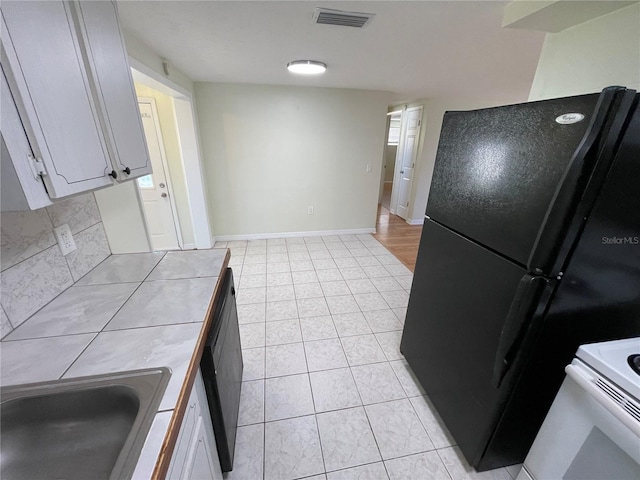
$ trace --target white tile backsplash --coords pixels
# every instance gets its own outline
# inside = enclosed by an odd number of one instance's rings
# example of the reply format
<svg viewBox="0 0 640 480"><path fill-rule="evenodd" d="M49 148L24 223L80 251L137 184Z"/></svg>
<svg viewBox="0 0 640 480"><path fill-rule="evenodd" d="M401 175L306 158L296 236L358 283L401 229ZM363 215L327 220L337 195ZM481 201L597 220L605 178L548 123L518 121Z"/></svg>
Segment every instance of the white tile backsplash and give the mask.
<svg viewBox="0 0 640 480"><path fill-rule="evenodd" d="M45 208L30 212L3 212L1 228L1 250L0 263L3 271L32 256L56 244L52 229L52 224Z"/></svg>
<svg viewBox="0 0 640 480"><path fill-rule="evenodd" d="M4 308L0 307L0 337L2 337L6 335L12 331L13 327L10 322L4 310Z"/></svg>
<svg viewBox="0 0 640 480"><path fill-rule="evenodd" d="M1 302L14 328L19 325L54 298L72 285L73 279L67 263L56 245L37 254L2 272L1 285L2 283Z"/></svg>
<svg viewBox="0 0 640 480"><path fill-rule="evenodd" d="M65 256L73 277L74 281L78 280L103 261L110 255L110 251L104 229L102 223L98 223L75 235L75 241L78 249Z"/></svg>
<svg viewBox="0 0 640 480"><path fill-rule="evenodd" d="M0 336L4 337L63 291L110 255L110 252L93 193L89 193L70 198L49 207L33 211L21 212L2 212L1 239L2 292L1 301L3 309ZM53 233L53 227L68 223L78 249L65 257L61 255Z"/></svg>
<svg viewBox="0 0 640 480"><path fill-rule="evenodd" d="M71 231L74 235L93 226L102 221L100 215L93 193L85 193L87 194L78 195L57 203L45 208L48 214L54 227L65 224L69 225Z"/></svg>

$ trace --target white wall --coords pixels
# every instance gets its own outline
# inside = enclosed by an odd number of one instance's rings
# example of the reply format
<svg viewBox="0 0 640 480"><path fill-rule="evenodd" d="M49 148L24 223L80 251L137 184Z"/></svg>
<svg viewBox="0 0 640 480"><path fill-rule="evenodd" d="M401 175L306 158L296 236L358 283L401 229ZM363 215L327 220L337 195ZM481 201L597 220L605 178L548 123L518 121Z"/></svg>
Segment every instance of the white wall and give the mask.
<svg viewBox="0 0 640 480"><path fill-rule="evenodd" d="M171 65L169 65L169 74L165 76L162 58L157 54L147 45L143 43L134 36L125 31L123 33L128 55L145 66L183 89L187 92L193 92L193 81L180 71Z"/></svg>
<svg viewBox="0 0 640 480"><path fill-rule="evenodd" d="M609 85L621 85L640 90L640 4L635 4L557 33L547 33L529 98L534 100L596 92Z"/></svg>
<svg viewBox="0 0 640 480"><path fill-rule="evenodd" d="M147 252L152 250L148 237L138 192L134 181L129 181L124 183L111 186L95 192L96 201L102 217L105 231L111 251L115 254Z"/></svg>
<svg viewBox="0 0 640 480"><path fill-rule="evenodd" d="M201 143L207 179L212 226L217 236L224 236L375 228L378 191L383 153L388 95L382 92L336 89L252 85L196 83L196 100ZM307 215L307 206L314 206L315 215ZM371 173L366 172L366 164L371 164Z"/></svg>

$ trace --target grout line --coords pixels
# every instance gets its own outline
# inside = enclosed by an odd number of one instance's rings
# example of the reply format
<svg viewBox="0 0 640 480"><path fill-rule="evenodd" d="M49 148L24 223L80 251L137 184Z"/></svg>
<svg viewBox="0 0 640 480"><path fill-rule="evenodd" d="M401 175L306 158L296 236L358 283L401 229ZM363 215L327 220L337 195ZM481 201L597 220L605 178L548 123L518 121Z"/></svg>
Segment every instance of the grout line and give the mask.
<svg viewBox="0 0 640 480"><path fill-rule="evenodd" d="M10 327L10 331L6 334L1 337L3 338L7 336L14 331L17 327L14 327L9 317L4 309L5 308L1 305L0 304L0 309L2 309L2 313L7 322L8 322Z"/></svg>
<svg viewBox="0 0 640 480"><path fill-rule="evenodd" d="M263 465L262 472L263 480L264 480L266 473L266 421L265 423L266 417L266 379L262 379L263 401L263 417L262 428L263 434L262 457L262 461ZM266 368L266 351L265 353L265 370Z"/></svg>
<svg viewBox="0 0 640 480"><path fill-rule="evenodd" d="M58 379L62 379L62 378L76 362L89 347L96 339L100 333L96 333L91 340L82 350L76 357L68 366L62 373L58 378Z"/></svg>
<svg viewBox="0 0 640 480"><path fill-rule="evenodd" d="M453 475L447 466L437 448L436 451L436 452L442 464L444 465L445 469L445 470L451 479L453 479ZM451 447L446 447L449 448L453 448Z"/></svg>
<svg viewBox="0 0 640 480"><path fill-rule="evenodd" d="M55 235L54 238L54 243L50 245L48 245L44 247L40 250L14 264L8 266L2 269L2 273L14 267L19 265L24 262L36 256L53 247L58 246L57 240L56 242L55 239Z"/></svg>
<svg viewBox="0 0 640 480"><path fill-rule="evenodd" d="M375 443L379 453L381 461L384 462L384 458L380 449L379 443L372 426L370 420L369 415L364 405L362 408L365 414L365 418L366 418ZM386 466L385 469L386 471Z"/></svg>

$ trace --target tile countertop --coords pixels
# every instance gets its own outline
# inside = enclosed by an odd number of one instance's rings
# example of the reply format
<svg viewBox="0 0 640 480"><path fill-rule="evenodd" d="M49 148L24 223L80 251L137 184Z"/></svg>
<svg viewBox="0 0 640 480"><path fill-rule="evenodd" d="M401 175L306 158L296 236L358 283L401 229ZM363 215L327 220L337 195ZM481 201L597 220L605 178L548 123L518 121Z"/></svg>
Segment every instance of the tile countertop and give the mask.
<svg viewBox="0 0 640 480"><path fill-rule="evenodd" d="M5 386L155 367L170 367L172 374L140 457L134 478L151 478L156 463L183 385L189 381L189 367L199 344L204 321L219 278L228 261L226 248L162 253L148 253L112 255L23 323L0 342L1 355L0 384Z"/></svg>

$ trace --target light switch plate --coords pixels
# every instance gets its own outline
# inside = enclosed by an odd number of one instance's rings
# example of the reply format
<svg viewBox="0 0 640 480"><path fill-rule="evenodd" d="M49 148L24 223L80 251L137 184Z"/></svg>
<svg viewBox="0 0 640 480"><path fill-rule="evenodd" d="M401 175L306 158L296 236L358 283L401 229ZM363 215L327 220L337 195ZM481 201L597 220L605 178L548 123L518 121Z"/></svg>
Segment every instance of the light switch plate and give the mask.
<svg viewBox="0 0 640 480"><path fill-rule="evenodd" d="M64 257L77 249L77 247L73 238L70 228L67 223L62 225L54 228L54 234L56 238L62 253Z"/></svg>

